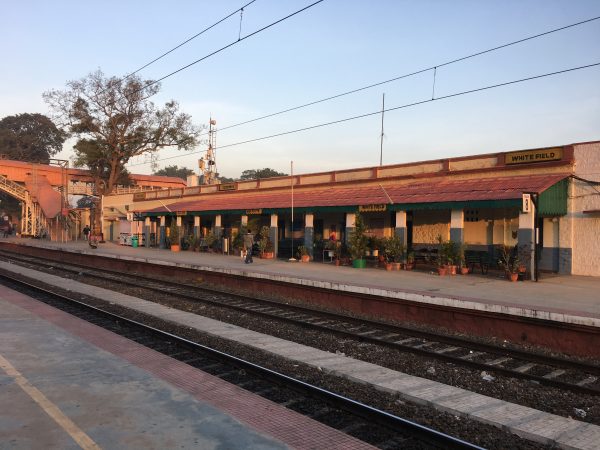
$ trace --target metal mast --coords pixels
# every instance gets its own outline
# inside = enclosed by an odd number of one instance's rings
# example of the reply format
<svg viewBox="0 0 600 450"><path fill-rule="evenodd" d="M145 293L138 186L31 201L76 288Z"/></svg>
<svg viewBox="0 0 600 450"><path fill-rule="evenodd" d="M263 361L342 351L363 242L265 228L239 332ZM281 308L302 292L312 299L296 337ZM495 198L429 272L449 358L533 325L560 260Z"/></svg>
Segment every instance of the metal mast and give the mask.
<svg viewBox="0 0 600 450"><path fill-rule="evenodd" d="M209 184L215 184L217 180L216 151L216 120L210 118L209 124L208 143L208 148L205 157L199 159L199 166L200 172L203 177L202 184L208 185Z"/></svg>

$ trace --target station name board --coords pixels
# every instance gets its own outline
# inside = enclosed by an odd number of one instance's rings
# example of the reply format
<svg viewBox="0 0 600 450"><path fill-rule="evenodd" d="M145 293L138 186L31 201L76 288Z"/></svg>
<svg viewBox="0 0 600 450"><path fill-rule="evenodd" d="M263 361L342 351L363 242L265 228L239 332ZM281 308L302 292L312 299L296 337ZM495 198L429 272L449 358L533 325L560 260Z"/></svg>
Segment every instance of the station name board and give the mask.
<svg viewBox="0 0 600 450"><path fill-rule="evenodd" d="M218 185L218 191L230 191L237 190L237 183L224 183Z"/></svg>
<svg viewBox="0 0 600 450"><path fill-rule="evenodd" d="M361 212L379 212L386 211L387 209L387 204L374 204L372 205L360 205L358 209L360 213Z"/></svg>
<svg viewBox="0 0 600 450"><path fill-rule="evenodd" d="M523 151L508 153L505 156L505 164L521 164L543 162L561 160L563 156L563 149L559 147L560 148L555 148L536 150Z"/></svg>
<svg viewBox="0 0 600 450"><path fill-rule="evenodd" d="M246 215L258 215L262 214L262 209L248 209L250 210L246 210Z"/></svg>

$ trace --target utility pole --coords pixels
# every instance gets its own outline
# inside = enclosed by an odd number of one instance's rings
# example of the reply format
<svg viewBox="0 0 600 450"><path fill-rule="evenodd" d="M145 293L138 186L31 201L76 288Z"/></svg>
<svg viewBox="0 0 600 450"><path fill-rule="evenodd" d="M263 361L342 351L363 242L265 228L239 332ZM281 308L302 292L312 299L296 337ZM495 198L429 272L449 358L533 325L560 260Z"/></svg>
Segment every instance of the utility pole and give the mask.
<svg viewBox="0 0 600 450"><path fill-rule="evenodd" d="M385 101L385 93L383 93L382 103L381 120L381 125L380 146L380 160L379 165L382 166L382 151L383 147L384 127L384 121Z"/></svg>

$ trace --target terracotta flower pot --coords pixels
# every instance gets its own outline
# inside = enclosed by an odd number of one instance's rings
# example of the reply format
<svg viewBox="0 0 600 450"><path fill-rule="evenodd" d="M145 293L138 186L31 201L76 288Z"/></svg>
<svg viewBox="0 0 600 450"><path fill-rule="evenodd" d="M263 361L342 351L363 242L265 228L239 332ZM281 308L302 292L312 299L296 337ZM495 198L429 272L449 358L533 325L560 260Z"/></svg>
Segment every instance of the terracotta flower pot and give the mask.
<svg viewBox="0 0 600 450"><path fill-rule="evenodd" d="M172 244L171 247L171 251L174 252L179 252L180 250L180 245L176 244Z"/></svg>
<svg viewBox="0 0 600 450"><path fill-rule="evenodd" d="M445 267L438 267L438 272L439 276L445 276L447 272L447 268Z"/></svg>
<svg viewBox="0 0 600 450"><path fill-rule="evenodd" d="M518 273L510 273L510 281L512 282L516 282L518 279L518 275L519 277Z"/></svg>
<svg viewBox="0 0 600 450"><path fill-rule="evenodd" d="M386 271L391 271L393 270L393 266L392 263L385 263L385 267Z"/></svg>
<svg viewBox="0 0 600 450"><path fill-rule="evenodd" d="M338 259L335 260L335 265L338 266L342 265L341 264L341 261Z"/></svg>
<svg viewBox="0 0 600 450"><path fill-rule="evenodd" d="M310 255L302 255L301 257L301 261L304 263L308 263L310 260Z"/></svg>
<svg viewBox="0 0 600 450"><path fill-rule="evenodd" d="M406 263L405 266L405 270L413 270L414 268L414 263Z"/></svg>
<svg viewBox="0 0 600 450"><path fill-rule="evenodd" d="M457 266L455 265L450 265L448 266L449 274L452 275L456 275L457 273Z"/></svg>
<svg viewBox="0 0 600 450"><path fill-rule="evenodd" d="M461 267L460 271L462 275L467 275L469 272L469 268L467 267Z"/></svg>
<svg viewBox="0 0 600 450"><path fill-rule="evenodd" d="M401 267L401 263L399 263L395 262L391 264L393 264L393 269L397 271L399 271Z"/></svg>

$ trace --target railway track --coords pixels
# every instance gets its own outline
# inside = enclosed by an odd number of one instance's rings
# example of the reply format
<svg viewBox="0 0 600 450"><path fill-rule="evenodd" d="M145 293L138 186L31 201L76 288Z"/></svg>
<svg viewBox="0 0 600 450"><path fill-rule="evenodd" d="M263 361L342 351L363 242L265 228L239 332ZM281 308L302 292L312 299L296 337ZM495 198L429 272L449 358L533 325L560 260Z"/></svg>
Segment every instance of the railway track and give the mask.
<svg viewBox="0 0 600 450"><path fill-rule="evenodd" d="M191 341L167 332L86 304L76 299L47 290L5 274L0 274L3 284L23 292L43 302L143 345L282 405L346 433L382 449L409 448L435 448L480 449L480 447L329 391Z"/></svg>
<svg viewBox="0 0 600 450"><path fill-rule="evenodd" d="M455 364L491 374L499 374L514 378L527 380L544 385L583 394L600 395L600 366L568 359L491 345L473 341L365 319L359 319L347 316L279 302L228 293L190 285L146 278L139 274L125 277L120 273L94 269L80 265L52 262L35 258L10 255L11 259L22 263L45 266L99 279L168 294L195 302L200 302L298 326L322 332L333 333L341 337L397 350Z"/></svg>

